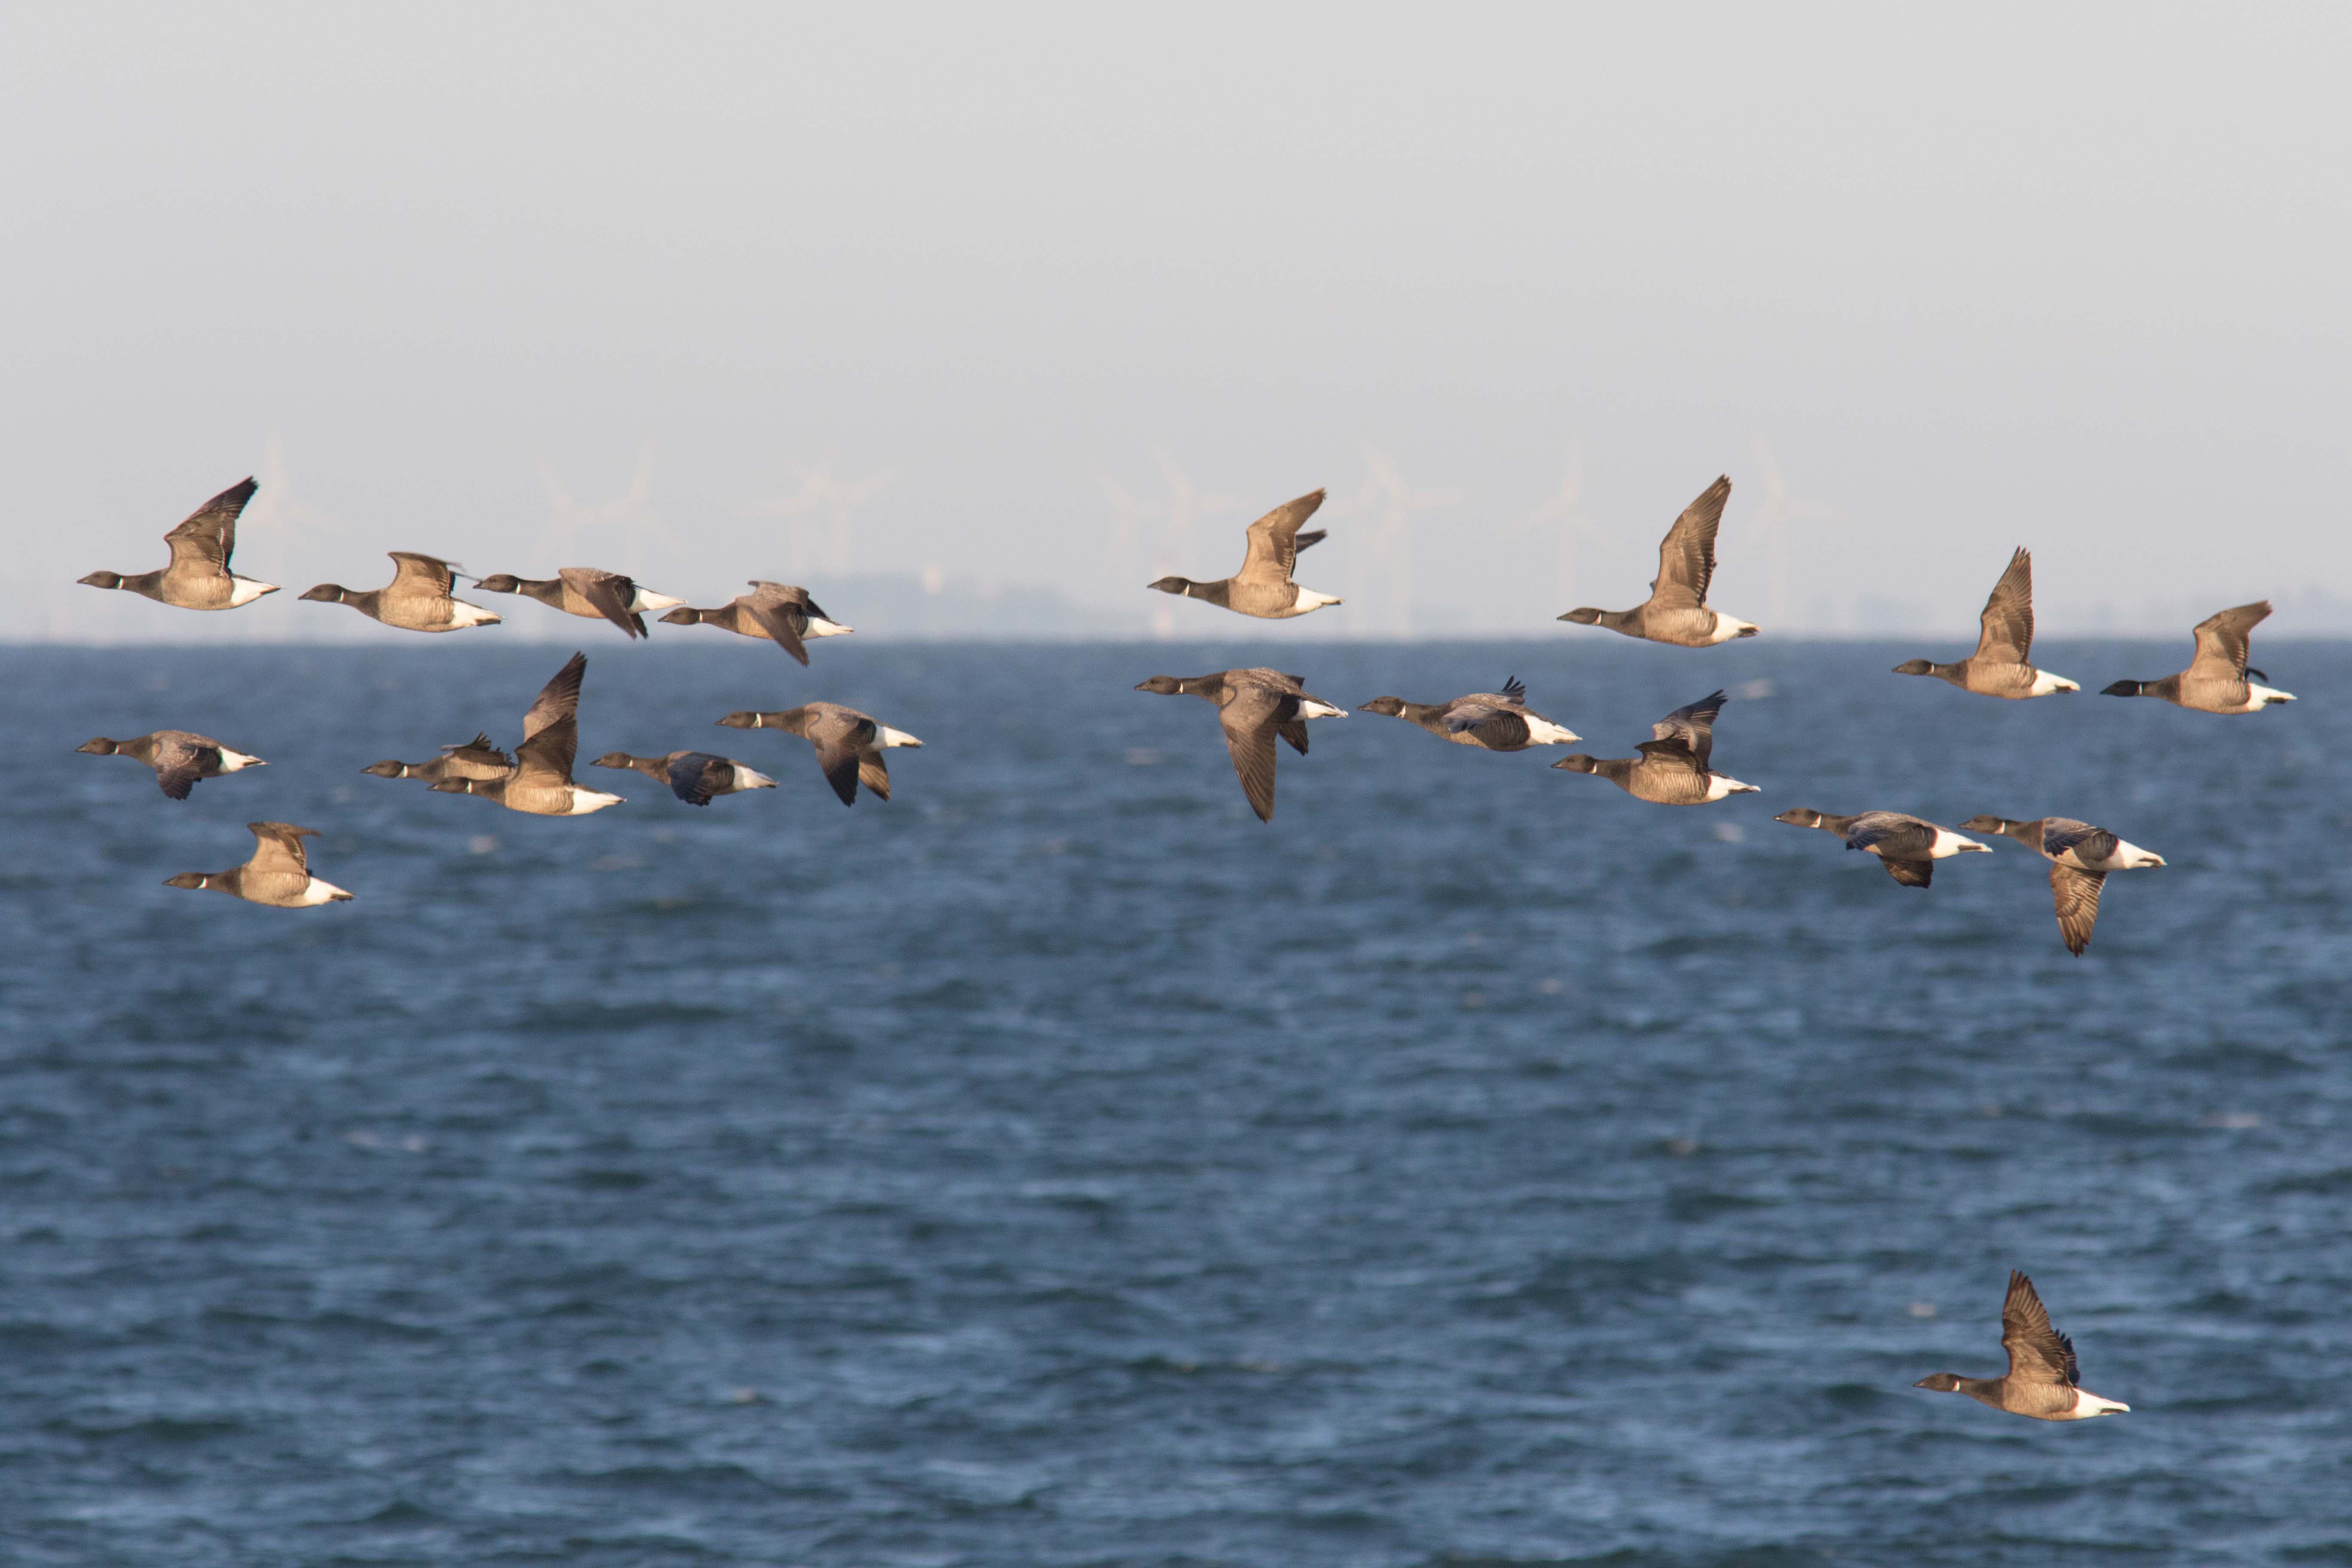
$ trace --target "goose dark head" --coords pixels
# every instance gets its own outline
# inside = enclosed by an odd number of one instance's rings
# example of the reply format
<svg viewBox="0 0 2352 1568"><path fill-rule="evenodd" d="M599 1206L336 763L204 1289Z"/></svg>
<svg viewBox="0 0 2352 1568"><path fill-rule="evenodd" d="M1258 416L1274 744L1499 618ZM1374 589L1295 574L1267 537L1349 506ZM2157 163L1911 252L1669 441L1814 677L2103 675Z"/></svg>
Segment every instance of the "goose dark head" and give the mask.
<svg viewBox="0 0 2352 1568"><path fill-rule="evenodd" d="M1958 1392L1963 1382L1958 1375L1948 1373L1938 1373L1916 1381L1912 1386L1939 1392Z"/></svg>
<svg viewBox="0 0 2352 1568"><path fill-rule="evenodd" d="M78 584L105 589L120 588L123 579L121 574L101 570L93 572L79 579Z"/></svg>
<svg viewBox="0 0 2352 1568"><path fill-rule="evenodd" d="M682 625L697 625L702 622L705 612L688 606L680 606L670 610L659 617L659 624Z"/></svg>
<svg viewBox="0 0 2352 1568"><path fill-rule="evenodd" d="M166 879L163 885L173 888L185 889L205 889L209 885L210 874L191 872L179 874Z"/></svg>
<svg viewBox="0 0 2352 1568"><path fill-rule="evenodd" d="M520 581L516 575L506 574L497 574L478 580L476 585L482 591L510 594L520 592Z"/></svg>
<svg viewBox="0 0 2352 1568"><path fill-rule="evenodd" d="M321 584L305 592L299 596L301 601L341 603L345 599L350 591L341 585L332 584Z"/></svg>
<svg viewBox="0 0 2352 1568"><path fill-rule="evenodd" d="M757 711L746 710L738 710L730 713L716 721L717 725L740 730L756 729L761 727L763 715Z"/></svg>
<svg viewBox="0 0 2352 1568"><path fill-rule="evenodd" d="M383 760L372 764L362 771L366 773L383 778L394 779L405 776L409 765L396 760Z"/></svg>
<svg viewBox="0 0 2352 1568"><path fill-rule="evenodd" d="M1913 676L1928 676L1935 673L1936 667L1931 661L1922 658L1913 658L1895 667L1891 672Z"/></svg>
<svg viewBox="0 0 2352 1568"><path fill-rule="evenodd" d="M1599 623L1604 612L1595 607L1578 607L1555 617L1560 621L1584 625L1593 625Z"/></svg>
<svg viewBox="0 0 2352 1568"><path fill-rule="evenodd" d="M2116 681L2103 689L2101 694L2120 697L2137 697L2142 695L2146 683L2138 680L2124 679Z"/></svg>
<svg viewBox="0 0 2352 1568"><path fill-rule="evenodd" d="M76 749L77 752L107 755L118 754L121 743L102 736L89 741Z"/></svg>
<svg viewBox="0 0 2352 1568"><path fill-rule="evenodd" d="M1964 832L1981 832L2004 835L2012 826L2022 826L2011 819L2005 819L1990 814L1980 814L1958 824L1958 830Z"/></svg>
<svg viewBox="0 0 2352 1568"><path fill-rule="evenodd" d="M1554 769L1587 773L1597 773L1597 759L1586 753L1574 753L1551 764Z"/></svg>
<svg viewBox="0 0 2352 1568"><path fill-rule="evenodd" d="M1394 696L1381 696L1359 707L1358 711L1367 711L1386 716L1402 716L1405 707L1404 700Z"/></svg>
<svg viewBox="0 0 2352 1568"><path fill-rule="evenodd" d="M1180 678L1160 675L1152 677L1138 684L1133 689L1157 694L1167 695L1183 694L1186 690L1185 682Z"/></svg>
<svg viewBox="0 0 2352 1568"><path fill-rule="evenodd" d="M476 781L465 779L446 779L435 783L430 786L433 791L438 793L473 794Z"/></svg>
<svg viewBox="0 0 2352 1568"><path fill-rule="evenodd" d="M595 760L591 765L608 768L633 769L636 766L636 759L623 752L615 751Z"/></svg>
<svg viewBox="0 0 2352 1568"><path fill-rule="evenodd" d="M1811 808L1799 807L1787 810L1775 816L1775 821L1802 827L1816 827L1822 825L1825 815Z"/></svg>
<svg viewBox="0 0 2352 1568"><path fill-rule="evenodd" d="M1181 596L1185 595L1194 584L1192 580L1179 575L1169 575L1157 580L1148 585L1149 589Z"/></svg>

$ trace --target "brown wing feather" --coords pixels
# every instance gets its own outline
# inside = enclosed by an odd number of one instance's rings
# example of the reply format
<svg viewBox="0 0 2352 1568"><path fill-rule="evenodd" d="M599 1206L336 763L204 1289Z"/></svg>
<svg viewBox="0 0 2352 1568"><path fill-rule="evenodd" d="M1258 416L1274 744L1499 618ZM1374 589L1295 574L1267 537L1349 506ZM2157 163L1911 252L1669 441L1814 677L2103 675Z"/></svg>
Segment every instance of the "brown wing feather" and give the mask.
<svg viewBox="0 0 2352 1568"><path fill-rule="evenodd" d="M646 635L642 623L631 608L636 586L629 577L600 569L566 567L560 570L559 576L567 588L579 595L593 608L633 638Z"/></svg>
<svg viewBox="0 0 2352 1568"><path fill-rule="evenodd" d="M1233 763L1247 799L1261 821L1269 821L1274 808L1276 784L1276 734L1286 694L1255 681L1242 685L1219 711Z"/></svg>
<svg viewBox="0 0 2352 1568"><path fill-rule="evenodd" d="M837 712L810 712L803 732L814 744L822 772L845 805L854 805L856 788L864 773L863 753L877 738L873 721L866 716ZM887 774L884 790L877 791L887 798Z"/></svg>
<svg viewBox="0 0 2352 1568"><path fill-rule="evenodd" d="M857 781L877 796L886 801L891 796L884 753L878 751L860 753L857 770Z"/></svg>
<svg viewBox="0 0 2352 1568"><path fill-rule="evenodd" d="M1307 754L1309 747L1307 725L1304 720L1293 719L1278 724L1276 731L1279 737L1289 744L1300 755Z"/></svg>
<svg viewBox="0 0 2352 1568"><path fill-rule="evenodd" d="M1703 605L1716 565L1715 542L1731 486L1727 477L1720 477L1683 511L1662 542L1658 574L1650 602L1662 608L1695 608Z"/></svg>
<svg viewBox="0 0 2352 1568"><path fill-rule="evenodd" d="M576 716L585 663L585 653L576 653L541 690L524 718L523 730L526 742L556 721Z"/></svg>
<svg viewBox="0 0 2352 1568"><path fill-rule="evenodd" d="M234 552L236 522L258 487L250 477L208 500L164 536L176 567L184 558L208 563L225 571Z"/></svg>
<svg viewBox="0 0 2352 1568"><path fill-rule="evenodd" d="M317 835L317 831L280 822L253 822L247 825L257 839L257 847L246 866L255 872L307 876L307 854L301 839Z"/></svg>
<svg viewBox="0 0 2352 1568"><path fill-rule="evenodd" d="M1322 505L1327 492L1320 489L1277 507L1250 525L1245 531L1247 545L1244 563L1234 580L1273 584L1289 581L1298 549L1297 537L1300 525Z"/></svg>
<svg viewBox="0 0 2352 1568"><path fill-rule="evenodd" d="M455 577L451 563L419 552L388 552L389 558L394 561L396 569L393 588L400 588L404 584L425 587L443 596L450 595L455 586Z"/></svg>
<svg viewBox="0 0 2352 1568"><path fill-rule="evenodd" d="M1980 640L1974 658L1998 663L2028 664L2034 630L2030 551L2020 546L1992 591L1980 616Z"/></svg>
<svg viewBox="0 0 2352 1568"><path fill-rule="evenodd" d="M808 604L805 593L796 590L798 600L768 592L773 584L753 584L761 592L737 601L749 617L788 654L805 667L810 663L799 626L794 624L798 613Z"/></svg>
<svg viewBox="0 0 2352 1568"><path fill-rule="evenodd" d="M2200 666L2226 667L2233 679L2244 677L2250 655L2250 631L2272 613L2272 606L2266 600L2218 612L2194 628L2196 652L2189 669L2196 673Z"/></svg>
<svg viewBox="0 0 2352 1568"><path fill-rule="evenodd" d="M2105 873L2084 870L2061 863L2053 863L2049 874L2058 925L2063 941L2071 953L2080 957L2090 941L2098 913Z"/></svg>
<svg viewBox="0 0 2352 1568"><path fill-rule="evenodd" d="M1881 861L1889 874L1897 883L1909 887L1927 888L1931 885L1934 864L1932 860L1911 860L1881 857Z"/></svg>
<svg viewBox="0 0 2352 1568"><path fill-rule="evenodd" d="M2002 1313L2002 1342L2010 1356L2009 1378L2018 1382L2074 1385L2080 1374L2071 1340L2056 1331L2029 1277L2013 1269Z"/></svg>
<svg viewBox="0 0 2352 1568"><path fill-rule="evenodd" d="M516 784L547 785L571 783L577 745L577 719L568 713L537 729L515 752Z"/></svg>

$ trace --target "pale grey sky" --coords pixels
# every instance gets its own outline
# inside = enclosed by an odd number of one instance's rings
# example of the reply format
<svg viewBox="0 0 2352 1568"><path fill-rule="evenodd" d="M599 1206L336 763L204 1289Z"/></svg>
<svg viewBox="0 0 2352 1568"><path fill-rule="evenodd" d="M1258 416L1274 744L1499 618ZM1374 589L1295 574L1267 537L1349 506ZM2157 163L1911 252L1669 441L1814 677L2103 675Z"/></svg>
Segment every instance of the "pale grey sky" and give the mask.
<svg viewBox="0 0 2352 1568"><path fill-rule="evenodd" d="M2351 7L2063 6L1115 7L13 7L0 16L0 168L5 168L12 638L344 636L360 617L294 597L315 581L381 584L392 547L446 553L481 573L624 563L620 533L590 519L572 560L546 559L550 472L583 508L639 492L641 574L659 590L718 603L747 578L827 567L835 541L757 504L805 494L811 470L869 485L842 539L850 570L1055 587L1076 602L1229 636L1216 610L1140 593L1160 565L1213 578L1237 565L1246 517L1318 484L1349 501L1299 576L1360 599L1295 631L1387 633L1402 574L1416 630L1566 635L1555 518L1511 525L1559 492L1573 448L1595 539L1578 558L1577 602L1637 602L1664 525L1718 471L1735 479L1714 599L1768 627L1967 626L2014 543L2034 547L2042 635L2146 626L2231 603L2313 594L2352 597L2352 546L2336 481L2352 422ZM272 480L247 522L237 564L288 589L245 611L202 616L72 584L87 570L160 565L163 531L248 471ZM1168 561L1164 507L1122 547L1103 479L1164 502L1171 464L1209 498L1192 560ZM1784 593L1775 593L1760 437L1795 500ZM1400 558L1371 482L1375 464L1436 500L1415 512Z"/></svg>

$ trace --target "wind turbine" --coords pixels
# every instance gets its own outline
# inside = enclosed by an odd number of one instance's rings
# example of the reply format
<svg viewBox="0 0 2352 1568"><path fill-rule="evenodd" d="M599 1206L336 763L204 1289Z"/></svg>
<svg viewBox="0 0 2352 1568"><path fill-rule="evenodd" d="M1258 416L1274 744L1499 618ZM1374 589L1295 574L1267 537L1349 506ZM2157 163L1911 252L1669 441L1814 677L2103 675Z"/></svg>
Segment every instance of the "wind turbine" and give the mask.
<svg viewBox="0 0 2352 1568"><path fill-rule="evenodd" d="M786 524L788 570L796 577L819 573L838 576L848 573L851 558L851 520L856 509L887 488L896 479L893 470L883 470L854 481L835 478L830 456L815 465L785 464L800 486L796 492L742 507L741 516L776 519Z"/></svg>
<svg viewBox="0 0 2352 1568"><path fill-rule="evenodd" d="M1106 566L1118 577L1123 594L1140 588L1149 578L1171 574L1199 574L1209 569L1200 558L1202 523L1242 513L1248 503L1243 496L1199 490L1184 469L1164 447L1154 447L1153 458L1168 494L1162 499L1145 500L1135 497L1108 474L1097 470L1097 479L1113 510L1113 531L1106 548ZM1160 604L1152 609L1154 634L1163 637L1174 634L1172 605Z"/></svg>
<svg viewBox="0 0 2352 1568"><path fill-rule="evenodd" d="M317 553L316 542L322 534L341 538L347 532L341 521L331 513L308 503L290 478L282 436L274 430L266 436L262 458L255 474L257 488L240 521L240 530L264 550L277 552L291 564ZM290 578L303 574L289 571L282 574Z"/></svg>
<svg viewBox="0 0 2352 1568"><path fill-rule="evenodd" d="M533 459L551 506L549 517L533 549L536 557L555 566L589 563L572 559L583 537L595 530L611 529L619 535L624 572L633 578L643 577L645 546L648 539L659 544L673 557L680 552L680 544L648 503L656 448L649 442L641 447L628 488L615 498L593 505L578 504L543 455Z"/></svg>
<svg viewBox="0 0 2352 1568"><path fill-rule="evenodd" d="M1369 586L1375 574L1387 577L1386 608L1391 634L1402 639L1412 637L1412 521L1417 513L1463 504L1469 495L1460 489L1419 489L1408 484L1391 456L1367 442L1362 447L1368 472L1360 489L1336 509L1338 515L1369 523L1359 537L1350 541L1348 598L1350 630L1360 634L1371 627Z"/></svg>
<svg viewBox="0 0 2352 1568"><path fill-rule="evenodd" d="M1555 600L1563 607L1574 607L1579 596L1577 562L1580 546L1591 546L1612 560L1623 558L1623 544L1585 509L1583 499L1583 449L1580 442L1573 442L1568 449L1559 489L1550 498L1505 524L1504 536L1507 539L1522 538L1551 523L1558 526Z"/></svg>
<svg viewBox="0 0 2352 1568"><path fill-rule="evenodd" d="M1775 630L1790 626L1794 523L1842 523L1844 515L1835 509L1792 496L1776 458L1760 434L1751 440L1764 498L1760 509L1741 534L1748 542L1738 553L1744 559L1760 552L1769 554L1768 571L1769 626Z"/></svg>

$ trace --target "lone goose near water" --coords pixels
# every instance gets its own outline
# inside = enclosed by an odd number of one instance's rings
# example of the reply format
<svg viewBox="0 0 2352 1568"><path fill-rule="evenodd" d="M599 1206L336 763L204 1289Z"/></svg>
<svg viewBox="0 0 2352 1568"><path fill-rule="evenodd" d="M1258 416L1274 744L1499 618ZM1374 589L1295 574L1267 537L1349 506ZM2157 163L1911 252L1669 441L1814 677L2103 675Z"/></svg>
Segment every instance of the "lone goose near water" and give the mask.
<svg viewBox="0 0 2352 1568"><path fill-rule="evenodd" d="M353 894L310 874L302 838L318 835L316 830L277 822L254 822L247 825L257 842L249 861L220 873L183 873L168 879L164 885L180 889L220 891L247 901L276 908L304 908L352 900Z"/></svg>
<svg viewBox="0 0 2352 1568"><path fill-rule="evenodd" d="M99 736L76 749L79 753L129 756L152 767L160 788L170 799L185 800L196 781L266 764L264 759L237 752L211 738L187 731L166 730L120 742Z"/></svg>
<svg viewBox="0 0 2352 1568"><path fill-rule="evenodd" d="M2070 1339L2055 1331L2030 1278L2012 1269L2002 1311L2002 1344L2010 1358L2008 1373L1996 1379L1972 1379L1944 1372L1918 1380L1913 1387L1963 1394L1995 1409L2048 1422L2081 1420L2131 1410L2128 1405L2104 1398L2080 1387L2078 1361Z"/></svg>
<svg viewBox="0 0 2352 1568"><path fill-rule="evenodd" d="M1653 739L1638 744L1638 759L1601 759L1578 752L1552 764L1552 768L1602 776L1640 799L1658 804L1685 805L1714 803L1738 793L1759 793L1759 788L1710 770L1713 723L1727 699L1726 692L1718 690L1666 716L1653 725Z"/></svg>
<svg viewBox="0 0 2352 1568"><path fill-rule="evenodd" d="M302 601L345 604L386 626L425 633L438 633L500 623L501 617L482 607L454 598L455 571L452 563L428 555L407 552L389 552L397 567L393 582L383 589L355 592L333 583L318 584L299 596Z"/></svg>
<svg viewBox="0 0 2352 1568"><path fill-rule="evenodd" d="M681 751L656 757L640 757L621 752L609 752L591 765L634 770L666 784L680 800L691 805L706 806L714 796L756 789L776 787L775 781L732 759L694 751Z"/></svg>
<svg viewBox="0 0 2352 1568"><path fill-rule="evenodd" d="M2049 875L2061 936L2069 951L2078 958L2088 945L2097 917L2105 877L2107 872L2166 866L2161 857L2122 840L2107 830L2073 819L2053 817L2021 822L1983 814L1960 824L1962 831L1997 833L2024 844L2052 862Z"/></svg>
<svg viewBox="0 0 2352 1568"><path fill-rule="evenodd" d="M1197 599L1258 618L1290 618L1344 602L1339 598L1305 588L1291 580L1297 555L1326 537L1327 530L1299 532L1300 525L1322 505L1327 492L1320 489L1273 510L1247 527L1245 559L1242 568L1228 579L1204 583L1172 575L1158 579L1147 586L1167 594Z"/></svg>
<svg viewBox="0 0 2352 1568"><path fill-rule="evenodd" d="M129 576L108 571L96 571L77 580L83 585L131 592L176 607L210 611L238 608L278 590L278 586L238 575L229 570L237 519L258 487L250 478L214 497L164 536L172 559L164 569Z"/></svg>
<svg viewBox="0 0 2352 1568"><path fill-rule="evenodd" d="M1980 639L1974 655L1947 665L1914 658L1894 668L1893 673L1937 678L1970 692L2019 700L2062 691L2080 691L2079 683L2033 667L2029 658L2034 631L2030 551L2019 546L1980 614Z"/></svg>
<svg viewBox="0 0 2352 1568"><path fill-rule="evenodd" d="M809 740L826 781L845 806L854 805L859 784L886 802L891 797L884 752L891 747L921 747L919 739L889 727L856 710L823 700L783 711L737 710L715 722L732 729L776 729Z"/></svg>
<svg viewBox="0 0 2352 1568"><path fill-rule="evenodd" d="M1301 677L1261 668L1221 671L1188 679L1157 675L1137 685L1137 690L1166 695L1193 695L1215 704L1235 772L1250 805L1262 822L1270 821L1275 803L1277 734L1301 755L1308 753L1307 718L1346 717L1345 710L1305 692Z"/></svg>
<svg viewBox="0 0 2352 1568"><path fill-rule="evenodd" d="M625 575L594 568L562 567L556 579L530 580L499 573L479 580L478 585L482 592L518 594L576 616L611 621L633 639L647 636L642 614L682 605L683 600L646 590Z"/></svg>
<svg viewBox="0 0 2352 1568"><path fill-rule="evenodd" d="M1526 687L1515 677L1506 681L1500 693L1473 693L1443 704L1420 704L1384 695L1359 707L1358 710L1402 718L1450 742L1497 752L1518 752L1533 745L1571 743L1581 737L1524 707Z"/></svg>
<svg viewBox="0 0 2352 1568"><path fill-rule="evenodd" d="M1715 542L1731 486L1727 475L1716 480L1681 513L1662 542L1658 572L1649 600L1625 612L1579 606L1557 617L1560 621L1598 626L1632 637L1683 647L1704 647L1757 635L1759 627L1707 607L1705 602L1716 567Z"/></svg>
<svg viewBox="0 0 2352 1568"><path fill-rule="evenodd" d="M810 662L803 641L852 633L856 628L831 621L804 587L751 579L754 594L736 597L726 605L714 608L677 607L661 616L663 624L715 626L741 636L772 639L804 667Z"/></svg>
<svg viewBox="0 0 2352 1568"><path fill-rule="evenodd" d="M1933 861L1969 852L1990 852L1990 847L1935 824L1904 814L1880 810L1843 817L1802 807L1779 813L1773 820L1802 827L1818 828L1841 837L1846 848L1877 855L1896 883L1924 889L1931 886Z"/></svg>
<svg viewBox="0 0 2352 1568"><path fill-rule="evenodd" d="M449 779L503 779L514 773L515 763L506 752L496 748L486 732L480 732L468 743L441 747L441 755L427 763L412 764L394 760L380 761L361 771L386 779L415 779L435 784Z"/></svg>
<svg viewBox="0 0 2352 1568"><path fill-rule="evenodd" d="M625 797L591 790L572 781L577 745L577 710L585 663L585 654L576 652L540 692L524 721L525 740L514 753L514 772L503 777L446 776L430 785L435 792L480 795L513 810L538 816L583 816L625 802Z"/></svg>
<svg viewBox="0 0 2352 1568"><path fill-rule="evenodd" d="M2148 681L2119 680L2105 688L2102 694L2121 697L2149 696L2196 710L2225 714L2255 712L2269 705L2296 700L2293 694L2247 680L2249 674L2266 682L2266 673L2249 668L2251 629L2273 612L2267 600L2220 611L2194 627L2195 653L2187 670Z"/></svg>

